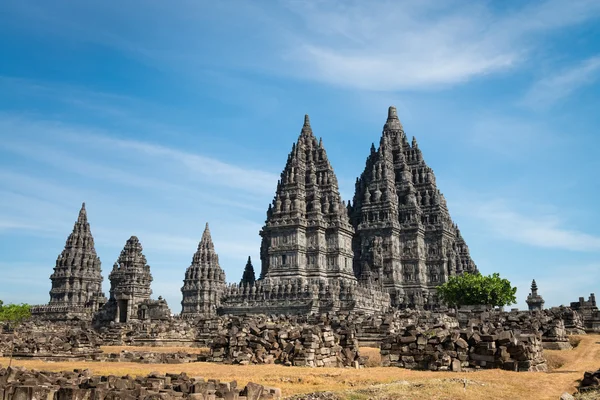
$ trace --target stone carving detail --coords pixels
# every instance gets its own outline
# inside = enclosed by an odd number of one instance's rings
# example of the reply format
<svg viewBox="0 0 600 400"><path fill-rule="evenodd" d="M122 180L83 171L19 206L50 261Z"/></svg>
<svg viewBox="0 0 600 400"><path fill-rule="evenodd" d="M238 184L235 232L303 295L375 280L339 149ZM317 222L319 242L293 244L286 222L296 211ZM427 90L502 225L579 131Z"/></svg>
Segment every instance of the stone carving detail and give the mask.
<svg viewBox="0 0 600 400"><path fill-rule="evenodd" d="M97 321L112 321L122 323L134 320L168 319L172 315L165 300L160 297L156 300L149 299L152 293L151 286L152 278L150 267L147 263L146 258L142 252L143 248L137 236L131 236L127 241L109 276L111 286L109 301L97 315Z"/></svg>
<svg viewBox="0 0 600 400"><path fill-rule="evenodd" d="M439 309L436 287L453 275L477 271L464 238L450 216L445 199L437 187L433 170L426 164L415 138L409 142L394 107L390 107L378 148L372 145L363 172L356 182L353 201L346 203L341 198L337 179L322 141L314 136L308 115L304 119L298 140L293 144L267 212L267 217L261 232L261 271L257 281L250 258L240 284L227 285L207 226L191 264L186 273L182 290L182 318L228 313L238 314L270 312L288 314L349 311L382 312L392 307ZM93 242L84 209L52 276L53 284L50 306L34 308L34 313L58 316L67 308L73 315L86 307L97 308L102 304L100 264L93 248ZM111 287L110 299L99 314L97 320L124 323L131 319L142 320L168 318L170 313L164 300L150 301L151 276L138 239L131 237L110 275ZM71 278L77 276L79 264L93 272L70 287Z"/></svg>
<svg viewBox="0 0 600 400"><path fill-rule="evenodd" d="M349 209L350 220L356 232L353 239L354 271L360 281L368 282L372 274L371 265L368 261L374 249L375 243L399 243L399 247L393 246L386 247L381 256L392 273L385 274L382 285L392 296L393 305L397 307L412 307L422 305L429 308L437 306L429 300L434 298L435 287L445 282L447 277L467 271L474 272L477 268L470 256L468 248L457 227L452 221L443 196L437 188L433 170L425 163L415 138L409 143L395 108L390 106L378 149L373 145L364 170L356 182L354 199ZM410 289L408 296L396 296L406 289ZM378 238L382 241L368 240L364 238ZM442 267L427 268L428 264ZM430 293L425 298L421 295L425 292Z"/></svg>
<svg viewBox="0 0 600 400"><path fill-rule="evenodd" d="M57 259L54 272L50 277L52 284L50 295L50 301L48 307L39 307L32 310L37 315L45 315L49 318L58 317L51 310L61 307L69 312L61 314L65 317L91 319L93 314L106 303L106 298L102 290L101 262L95 250L94 241L87 218L87 211L83 203L72 232L67 239L64 249Z"/></svg>
<svg viewBox="0 0 600 400"><path fill-rule="evenodd" d="M194 254L191 265L186 271L184 284L181 290L183 295L182 306L182 316L197 316L201 315L206 316L216 314L217 309L220 305L220 301L226 284L224 271L220 268L218 256L215 250L208 224L207 223L196 253Z"/></svg>

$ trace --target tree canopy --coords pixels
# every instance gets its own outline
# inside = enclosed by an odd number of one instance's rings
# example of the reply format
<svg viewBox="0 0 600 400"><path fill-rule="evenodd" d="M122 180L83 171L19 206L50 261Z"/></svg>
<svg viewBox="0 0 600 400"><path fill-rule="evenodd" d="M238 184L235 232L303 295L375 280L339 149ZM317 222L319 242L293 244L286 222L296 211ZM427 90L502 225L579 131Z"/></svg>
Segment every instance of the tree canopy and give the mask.
<svg viewBox="0 0 600 400"><path fill-rule="evenodd" d="M510 282L506 279L501 278L498 272L488 276L477 274L464 273L450 277L448 281L437 288L438 295L443 302L452 307L464 305L488 305L501 307L516 303L516 294L517 288L512 286Z"/></svg>
<svg viewBox="0 0 600 400"><path fill-rule="evenodd" d="M31 316L30 305L22 303L23 304L9 304L5 305L1 299L0 302L0 323L8 323L11 328L15 327L23 321Z"/></svg>

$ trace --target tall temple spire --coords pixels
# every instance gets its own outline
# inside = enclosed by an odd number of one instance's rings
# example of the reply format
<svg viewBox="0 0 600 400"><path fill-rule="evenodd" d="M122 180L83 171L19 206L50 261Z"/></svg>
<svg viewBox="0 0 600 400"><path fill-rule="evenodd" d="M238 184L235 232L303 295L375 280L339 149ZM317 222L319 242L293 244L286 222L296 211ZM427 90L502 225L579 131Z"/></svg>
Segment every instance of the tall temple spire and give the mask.
<svg viewBox="0 0 600 400"><path fill-rule="evenodd" d="M219 264L219 259L213 243L208 223L206 223L204 231L196 252L193 256L191 264L186 270L183 287L180 289L183 295L182 306L182 315L192 316L207 315L214 315L220 303L220 298L225 288L225 274Z"/></svg>
<svg viewBox="0 0 600 400"><path fill-rule="evenodd" d="M153 280L147 260L143 252L143 248L137 236L131 236L126 242L109 276L111 286L109 301L97 315L96 320L104 323L111 322L124 323L133 320L162 320L171 318L171 312L165 300L160 295L157 301L150 298L152 293L151 284Z"/></svg>
<svg viewBox="0 0 600 400"><path fill-rule="evenodd" d="M264 278L268 272L270 277L284 280L303 278L328 279L329 275L338 274L347 275L348 279L352 279L350 242L353 230L349 222L347 211L339 191L337 178L331 165L322 141L318 141L313 134L308 115L306 115L300 136L289 154L269 212L266 223L261 232L262 239L261 256L262 265L260 277ZM340 235L345 238L338 238L344 245L349 244L347 249L334 246L333 236ZM333 238L326 242L324 237L325 229ZM328 265L324 265L327 253L329 258Z"/></svg>
<svg viewBox="0 0 600 400"><path fill-rule="evenodd" d="M388 109L387 119L381 137L379 149L371 148L364 171L357 180L353 204L349 211L352 223L356 231L353 242L355 274L362 280L383 279L383 285L389 292L396 306L425 306L436 301L434 294L436 286L445 282L449 276L466 271L472 272L478 270L470 257L468 247L451 219L444 200L437 187L433 172L424 161L415 139L409 144L398 116L396 108L392 106Z"/></svg>
<svg viewBox="0 0 600 400"><path fill-rule="evenodd" d="M50 278L52 282L52 288L50 292L50 305L84 306L92 312L99 309L106 301L102 288L101 263L95 249L93 236L87 218L85 203L83 203L72 232L67 239L64 249L57 259L54 271Z"/></svg>

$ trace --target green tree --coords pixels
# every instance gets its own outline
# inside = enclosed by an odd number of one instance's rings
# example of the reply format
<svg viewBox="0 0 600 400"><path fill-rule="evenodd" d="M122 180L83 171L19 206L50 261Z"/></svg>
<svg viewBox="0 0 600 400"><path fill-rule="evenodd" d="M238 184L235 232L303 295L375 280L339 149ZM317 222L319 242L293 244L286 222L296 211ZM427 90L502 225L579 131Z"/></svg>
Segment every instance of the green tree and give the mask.
<svg viewBox="0 0 600 400"><path fill-rule="evenodd" d="M438 295L443 302L452 307L464 305L488 305L501 307L516 303L516 287L512 287L510 281L504 279L497 273L487 276L478 274L463 273L463 274L450 277L448 281L437 288Z"/></svg>
<svg viewBox="0 0 600 400"><path fill-rule="evenodd" d="M22 303L23 304L9 304L5 305L0 299L0 324L4 324L7 328L13 332L13 337L11 343L11 348L9 364L11 367L14 349L14 344L18 329L22 322L29 318L31 315L30 305Z"/></svg>

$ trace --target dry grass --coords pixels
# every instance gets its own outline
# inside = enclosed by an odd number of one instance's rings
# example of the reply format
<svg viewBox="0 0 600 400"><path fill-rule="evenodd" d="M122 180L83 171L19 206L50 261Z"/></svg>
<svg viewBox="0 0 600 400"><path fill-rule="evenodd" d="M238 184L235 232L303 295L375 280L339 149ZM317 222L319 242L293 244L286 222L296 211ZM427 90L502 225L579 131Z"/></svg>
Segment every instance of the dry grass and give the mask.
<svg viewBox="0 0 600 400"><path fill-rule="evenodd" d="M210 352L210 348L184 347L160 347L138 346L101 346L102 352L109 354L114 354L119 353L122 351L150 352L157 353L173 353L182 352L192 354L207 354Z"/></svg>
<svg viewBox="0 0 600 400"><path fill-rule="evenodd" d="M569 336L568 338L569 342L573 348L575 348L580 344L581 340L581 336Z"/></svg>
<svg viewBox="0 0 600 400"><path fill-rule="evenodd" d="M560 356L564 364L550 373L520 373L496 370L486 370L470 373L414 371L397 368L374 367L357 370L353 369L287 367L277 365L236 366L208 363L174 364L158 364L77 362L62 362L50 363L34 360L14 360L14 364L30 368L58 371L76 368L90 368L95 374L143 375L153 371L165 372L185 372L190 376L202 376L226 381L237 380L240 386L250 381L271 386L280 387L285 395L323 391L337 392L342 398L355 400L400 398L405 399L490 399L494 400L517 399L557 399L563 391L574 392L578 381L586 370L597 370L600 366L600 335L584 335L576 349L565 351L545 351L550 358ZM0 359L0 364L7 365L8 359Z"/></svg>
<svg viewBox="0 0 600 400"><path fill-rule="evenodd" d="M361 347L360 352L361 356L365 356L369 358L365 363L366 368L381 367L381 357L379 348L365 347Z"/></svg>

